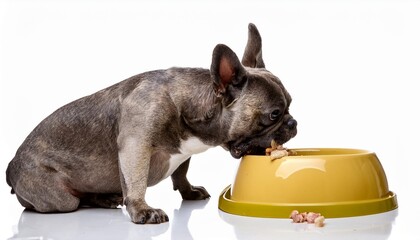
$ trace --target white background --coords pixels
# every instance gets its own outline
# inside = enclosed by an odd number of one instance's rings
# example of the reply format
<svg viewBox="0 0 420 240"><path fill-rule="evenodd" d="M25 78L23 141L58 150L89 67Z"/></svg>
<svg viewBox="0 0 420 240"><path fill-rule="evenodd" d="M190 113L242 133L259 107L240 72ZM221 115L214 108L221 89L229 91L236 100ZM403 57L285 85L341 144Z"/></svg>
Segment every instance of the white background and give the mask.
<svg viewBox="0 0 420 240"><path fill-rule="evenodd" d="M376 228L365 232L356 227L347 231L372 239L420 239L415 230L420 212L419 202L418 155L420 129L419 125L420 35L420 1L172 1L92 1L0 1L0 180L1 213L0 238L23 237L34 239L57 239L64 235L47 236L55 230L74 234L79 239L97 233L64 228L70 221L81 226L88 220L70 217L87 212L79 211L54 225L58 215L40 215L54 227L36 228L25 236L22 232L32 225L25 225L25 218L40 223L39 215L25 214L5 182L5 170L16 150L33 128L44 118L60 106L141 72L175 66L209 68L213 47L219 43L228 44L241 58L247 39L247 24L252 21L259 28L263 41L263 55L267 69L280 78L294 99L290 110L298 122L298 135L288 143L287 147L339 147L368 149L377 153L387 174L390 190L397 193L400 207L394 222L384 231ZM331 224L320 230L293 226L284 220L274 221L261 219L262 225L279 224L285 231L270 231L253 228L243 232L242 218L229 222L217 209L217 197L224 188L232 182L238 162L219 147L193 157L188 176L192 183L205 186L212 196L210 201L198 204L188 203L185 211L179 210L181 202L179 194L172 191L170 181L166 180L148 191L149 204L164 209L171 219L171 223L158 226L138 226L130 223L126 215L116 216L119 221L127 221L124 226L142 236L157 239L189 239L231 239L258 236L266 239L305 233L310 238L333 236L340 238L341 224L347 224L346 220L330 220ZM374 226L374 218L356 218L367 226ZM100 213L86 211L97 220ZM104 234L105 228L98 227L98 234ZM114 218L106 214L101 220Z"/></svg>

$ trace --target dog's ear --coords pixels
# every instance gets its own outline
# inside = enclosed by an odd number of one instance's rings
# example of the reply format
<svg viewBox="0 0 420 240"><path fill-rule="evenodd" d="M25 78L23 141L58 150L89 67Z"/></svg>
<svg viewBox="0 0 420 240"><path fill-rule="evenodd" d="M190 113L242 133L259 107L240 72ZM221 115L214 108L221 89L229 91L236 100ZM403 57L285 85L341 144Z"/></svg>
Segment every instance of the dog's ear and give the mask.
<svg viewBox="0 0 420 240"><path fill-rule="evenodd" d="M250 23L248 26L248 39L247 43L242 60L242 64L245 66L253 68L265 68L265 65L262 58L262 42L261 37L258 30L254 24Z"/></svg>
<svg viewBox="0 0 420 240"><path fill-rule="evenodd" d="M246 70L241 64L236 54L227 46L222 44L218 44L214 49L212 59L211 70L211 77L214 83L217 94L224 94L229 91L228 89L238 88L243 85L246 80Z"/></svg>

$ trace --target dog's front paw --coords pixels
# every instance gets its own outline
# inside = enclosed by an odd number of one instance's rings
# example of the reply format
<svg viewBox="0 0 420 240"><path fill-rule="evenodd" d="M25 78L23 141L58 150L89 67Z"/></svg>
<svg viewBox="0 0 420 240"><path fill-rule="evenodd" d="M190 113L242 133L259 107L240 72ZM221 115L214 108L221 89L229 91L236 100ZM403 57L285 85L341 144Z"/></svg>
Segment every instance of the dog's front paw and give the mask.
<svg viewBox="0 0 420 240"><path fill-rule="evenodd" d="M128 212L132 221L133 222L137 224L157 224L167 222L170 220L164 211L160 209L155 209L150 207L143 201L138 202L136 201L131 201L127 199L125 202L127 212Z"/></svg>
<svg viewBox="0 0 420 240"><path fill-rule="evenodd" d="M184 200L202 200L206 199L210 197L210 195L204 187L200 186L190 186L190 188L188 188L182 191L180 191L181 195Z"/></svg>
<svg viewBox="0 0 420 240"><path fill-rule="evenodd" d="M134 223L143 224L157 224L167 222L169 221L169 219L165 212L163 210L159 209L147 208L149 209L142 209L135 212L137 213L131 214L130 213L131 219Z"/></svg>

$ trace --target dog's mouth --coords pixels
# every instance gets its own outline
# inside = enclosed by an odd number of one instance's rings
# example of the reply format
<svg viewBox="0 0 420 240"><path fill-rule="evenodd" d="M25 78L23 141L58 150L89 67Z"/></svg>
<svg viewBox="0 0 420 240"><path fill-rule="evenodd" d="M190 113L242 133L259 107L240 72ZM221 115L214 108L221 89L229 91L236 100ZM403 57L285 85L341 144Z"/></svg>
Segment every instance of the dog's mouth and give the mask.
<svg viewBox="0 0 420 240"><path fill-rule="evenodd" d="M252 148L252 146L248 143L244 142L246 143L235 144L233 143L229 143L229 149L232 156L232 157L236 158L240 158L244 155L248 153Z"/></svg>
<svg viewBox="0 0 420 240"><path fill-rule="evenodd" d="M230 142L229 145L229 150L232 156L233 157L238 159L244 156L245 155L265 155L265 149L270 146L271 140L265 140L261 141L249 139L244 141L238 142ZM288 140L282 141L275 140L277 144L281 145L288 141L290 139L286 139Z"/></svg>
<svg viewBox="0 0 420 240"><path fill-rule="evenodd" d="M281 145L287 142L292 138L296 136L297 132L296 126L294 123L293 127L281 128L273 134L271 134L260 136L247 137L241 140L233 141L227 143L227 146L231 154L234 158L240 158L245 155L265 155L265 149L270 147L272 139L279 145Z"/></svg>

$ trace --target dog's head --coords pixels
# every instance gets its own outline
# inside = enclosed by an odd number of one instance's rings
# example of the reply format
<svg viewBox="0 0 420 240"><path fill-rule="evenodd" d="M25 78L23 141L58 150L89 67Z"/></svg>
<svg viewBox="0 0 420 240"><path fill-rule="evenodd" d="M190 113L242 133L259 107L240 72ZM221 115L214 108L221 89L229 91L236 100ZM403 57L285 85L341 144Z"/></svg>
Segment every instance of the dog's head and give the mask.
<svg viewBox="0 0 420 240"><path fill-rule="evenodd" d="M224 108L227 116L222 119L228 119L230 128L226 129L228 138L223 147L229 150L234 158L238 158L246 154L255 154L260 152L270 145L271 140L275 140L278 144L282 144L286 142L297 134L297 123L289 113L289 109L292 99L280 80L266 69L262 58L261 43L261 37L255 25L249 24L248 40L244 55L241 63L235 53L227 46L220 44L216 46L213 52L213 58L211 68L211 74L214 84L215 90L222 99Z"/></svg>

